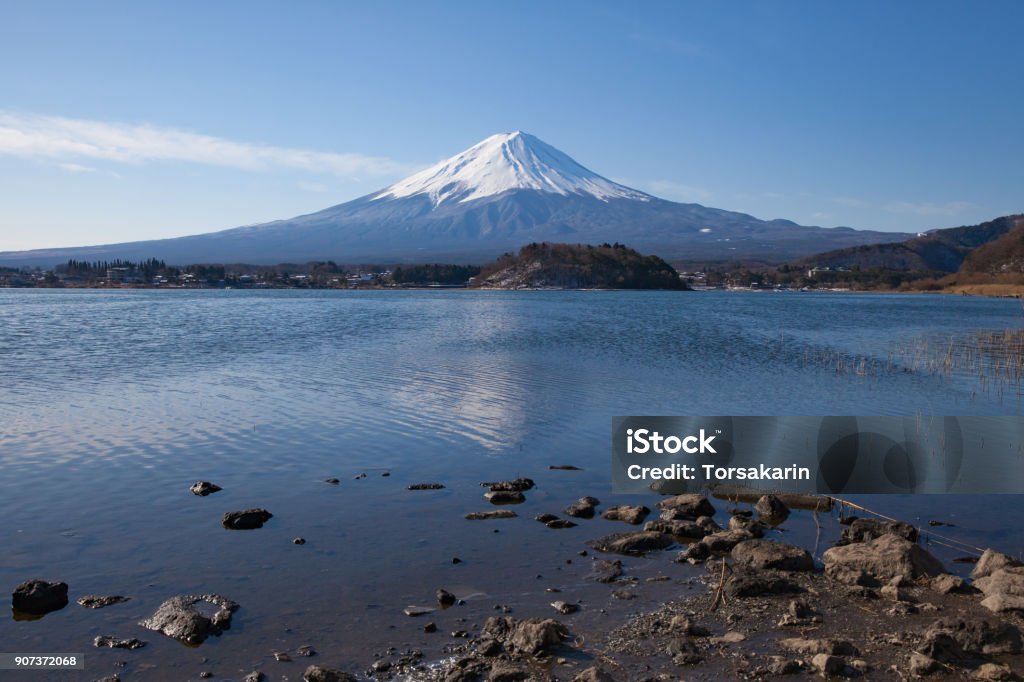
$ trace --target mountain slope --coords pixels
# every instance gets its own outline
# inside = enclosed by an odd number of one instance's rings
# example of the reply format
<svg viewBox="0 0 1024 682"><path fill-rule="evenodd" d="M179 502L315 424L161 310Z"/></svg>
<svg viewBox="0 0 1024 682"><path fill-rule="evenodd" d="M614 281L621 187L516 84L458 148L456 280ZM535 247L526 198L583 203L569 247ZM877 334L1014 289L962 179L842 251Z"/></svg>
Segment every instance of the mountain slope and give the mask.
<svg viewBox="0 0 1024 682"><path fill-rule="evenodd" d="M1018 276L1024 273L1024 215L1016 215L1002 219L1010 222L1012 226L1008 232L976 249L967 255L957 274L963 275Z"/></svg>
<svg viewBox="0 0 1024 682"><path fill-rule="evenodd" d="M976 225L936 230L906 241L895 243L872 244L836 250L808 257L800 261L799 265L867 270L871 268L928 272L956 272L974 250L1007 234L1020 220L1022 216L1006 216Z"/></svg>
<svg viewBox="0 0 1024 682"><path fill-rule="evenodd" d="M182 238L87 247L0 253L0 264L51 265L71 259L139 260L155 257L171 263L247 262L258 263L317 260L344 262L486 261L528 243L546 241L587 243L618 242L677 261L687 259L722 260L749 258L778 262L821 251L868 243L904 240L910 235L837 228L804 227L785 220L763 221L746 214L663 200L608 180L531 135L519 132L495 135L449 159L372 194L318 212L289 219Z"/></svg>

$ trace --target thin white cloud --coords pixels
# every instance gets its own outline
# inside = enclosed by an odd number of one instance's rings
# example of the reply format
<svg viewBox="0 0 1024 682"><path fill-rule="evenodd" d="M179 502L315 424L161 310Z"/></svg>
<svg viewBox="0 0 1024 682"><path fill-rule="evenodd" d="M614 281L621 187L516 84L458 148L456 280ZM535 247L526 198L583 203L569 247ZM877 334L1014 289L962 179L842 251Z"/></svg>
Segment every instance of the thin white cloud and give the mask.
<svg viewBox="0 0 1024 682"><path fill-rule="evenodd" d="M663 179L656 179L638 182L639 187L659 197L672 200L693 202L710 200L714 194L705 188Z"/></svg>
<svg viewBox="0 0 1024 682"><path fill-rule="evenodd" d="M64 171L72 173L93 173L97 172L97 169L93 167L74 163L61 163L57 165Z"/></svg>
<svg viewBox="0 0 1024 682"><path fill-rule="evenodd" d="M964 201L954 201L941 204L926 202L893 201L880 206L884 210L892 213L903 214L909 214L925 216L954 216L972 207L971 203Z"/></svg>
<svg viewBox="0 0 1024 682"><path fill-rule="evenodd" d="M0 111L0 154L28 158L94 160L125 163L178 161L255 171L287 169L349 177L354 175L395 176L413 171L417 168L388 158L351 153L326 152L243 142L171 128L144 124L119 123Z"/></svg>

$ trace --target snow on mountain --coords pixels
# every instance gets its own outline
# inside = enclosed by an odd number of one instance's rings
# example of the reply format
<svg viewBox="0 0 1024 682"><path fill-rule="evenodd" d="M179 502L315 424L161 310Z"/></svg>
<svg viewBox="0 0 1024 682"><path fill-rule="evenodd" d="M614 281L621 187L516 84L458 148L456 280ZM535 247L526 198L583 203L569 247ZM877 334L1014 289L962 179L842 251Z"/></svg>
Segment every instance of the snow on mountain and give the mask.
<svg viewBox="0 0 1024 682"><path fill-rule="evenodd" d="M491 136L463 152L394 184L372 196L373 200L403 198L418 195L428 196L434 206L446 203L463 203L516 190L531 190L562 195L588 195L604 201L618 199L651 200L649 195L615 183L587 169L567 155L530 134L516 131Z"/></svg>

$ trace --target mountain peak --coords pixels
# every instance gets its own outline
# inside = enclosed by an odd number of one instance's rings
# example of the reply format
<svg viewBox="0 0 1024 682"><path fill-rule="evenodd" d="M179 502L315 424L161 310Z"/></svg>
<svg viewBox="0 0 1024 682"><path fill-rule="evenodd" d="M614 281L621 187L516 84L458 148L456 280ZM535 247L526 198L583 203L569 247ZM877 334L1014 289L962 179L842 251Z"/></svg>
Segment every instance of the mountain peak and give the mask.
<svg viewBox="0 0 1024 682"><path fill-rule="evenodd" d="M530 134L518 130L492 135L467 150L392 185L373 196L372 200L404 198L419 195L428 196L434 206L444 203L463 203L516 190L530 190L561 195L588 195L604 201L615 199L651 200L649 195L613 182L589 170L564 153Z"/></svg>

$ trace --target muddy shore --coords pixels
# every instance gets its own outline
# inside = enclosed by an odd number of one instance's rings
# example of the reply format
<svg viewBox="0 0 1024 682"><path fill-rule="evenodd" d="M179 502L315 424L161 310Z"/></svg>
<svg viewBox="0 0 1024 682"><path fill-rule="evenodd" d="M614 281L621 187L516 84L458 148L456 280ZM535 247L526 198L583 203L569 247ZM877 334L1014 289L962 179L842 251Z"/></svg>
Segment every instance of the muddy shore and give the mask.
<svg viewBox="0 0 1024 682"><path fill-rule="evenodd" d="M700 495L652 496L647 505L605 503L581 490L578 498L544 499L544 513L525 503L535 492L533 479L520 478L482 483L478 510L442 522L479 525L498 536L516 524L535 524L560 544L564 564L537 563L535 590L501 595L499 600L458 589L461 557L451 556L452 579L416 604L384 604L395 613L394 633L357 663L338 660L322 642L285 641L273 651L252 651L252 667L245 673L204 668L200 657L195 672L163 671L158 662L146 662L147 642L167 637L197 648L207 639L244 637L245 604L233 603L230 594L170 595L144 620L130 620L80 647L104 654L105 675L90 671L61 679L113 680L117 679L346 680L585 680L758 679L825 677L876 679L1015 679L1024 668L1020 627L1024 627L1024 570L1015 557L989 551L975 564L948 565L933 556L924 542L935 529L882 520L817 497L799 510L800 499L731 495L728 500ZM37 619L63 608L117 610L131 594L83 595L54 576L27 576L11 597L16 617ZM223 521L224 532L245 534L254 543L276 517L263 508L216 513L211 505L211 522ZM791 525L829 520L841 534L805 548L786 542ZM444 483L429 481L405 484L406 495L432 495L446 489ZM212 504L220 489L215 483L197 481L190 492ZM537 478L573 470L566 465L554 465ZM338 485L340 479L326 478L322 485ZM962 560L980 559L975 551Z"/></svg>

